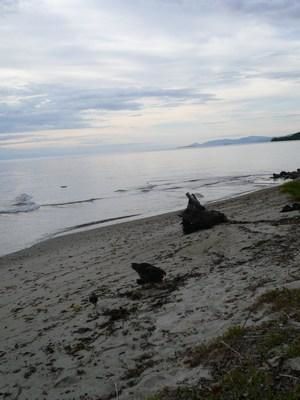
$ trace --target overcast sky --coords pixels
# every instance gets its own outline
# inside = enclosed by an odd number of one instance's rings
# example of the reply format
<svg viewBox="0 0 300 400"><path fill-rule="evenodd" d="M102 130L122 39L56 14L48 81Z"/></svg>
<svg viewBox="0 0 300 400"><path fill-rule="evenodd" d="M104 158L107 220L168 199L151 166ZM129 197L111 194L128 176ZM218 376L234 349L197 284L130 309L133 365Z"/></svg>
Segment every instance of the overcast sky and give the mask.
<svg viewBox="0 0 300 400"><path fill-rule="evenodd" d="M103 145L126 143L140 143L177 145L223 137L288 134L300 130L300 0L0 0L0 151L46 151L78 148L87 150Z"/></svg>

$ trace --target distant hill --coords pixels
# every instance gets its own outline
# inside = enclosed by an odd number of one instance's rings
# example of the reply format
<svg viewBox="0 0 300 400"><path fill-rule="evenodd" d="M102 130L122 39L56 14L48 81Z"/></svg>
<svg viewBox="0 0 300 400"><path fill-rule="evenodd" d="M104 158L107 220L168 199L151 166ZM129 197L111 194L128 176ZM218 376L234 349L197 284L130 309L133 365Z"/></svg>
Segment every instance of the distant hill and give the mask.
<svg viewBox="0 0 300 400"><path fill-rule="evenodd" d="M271 141L271 138L266 136L246 136L248 137L244 137L236 139L226 139L228 138L208 141L201 144L199 143L194 143L186 146L180 147L181 149L186 148L210 147L231 145L244 144L258 143L267 142Z"/></svg>
<svg viewBox="0 0 300 400"><path fill-rule="evenodd" d="M279 137L275 137L271 140L272 142L281 141L299 140L300 140L300 132L298 132L296 133L284 136Z"/></svg>

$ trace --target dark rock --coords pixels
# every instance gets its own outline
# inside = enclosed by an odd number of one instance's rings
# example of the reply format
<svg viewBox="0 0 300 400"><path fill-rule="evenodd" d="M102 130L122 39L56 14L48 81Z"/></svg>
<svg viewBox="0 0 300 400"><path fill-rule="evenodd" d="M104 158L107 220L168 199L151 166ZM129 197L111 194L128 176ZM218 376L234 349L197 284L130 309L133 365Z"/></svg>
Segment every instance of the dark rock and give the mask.
<svg viewBox="0 0 300 400"><path fill-rule="evenodd" d="M186 235L187 234L200 230L212 228L214 226L221 223L227 222L227 217L222 213L218 211L214 210L208 210L203 206L201 205L199 201L194 194L186 193L189 200L188 205L181 215L182 219L183 231Z"/></svg>
<svg viewBox="0 0 300 400"><path fill-rule="evenodd" d="M54 347L52 343L48 343L46 347L44 349L45 353L48 354L53 354L54 352Z"/></svg>
<svg viewBox="0 0 300 400"><path fill-rule="evenodd" d="M290 205L286 205L282 208L281 212L288 212L292 211L292 207Z"/></svg>
<svg viewBox="0 0 300 400"><path fill-rule="evenodd" d="M93 304L96 307L98 301L98 297L95 292L92 292L89 296L89 302Z"/></svg>
<svg viewBox="0 0 300 400"><path fill-rule="evenodd" d="M300 203L293 203L292 206L288 205L286 205L282 208L281 212L285 212L298 211L296 210L300 211Z"/></svg>
<svg viewBox="0 0 300 400"><path fill-rule="evenodd" d="M129 316L130 312L131 311L127 309L122 307L117 308L119 309L107 309L103 311L103 315L106 316L110 317L110 322L113 322L121 319L125 319Z"/></svg>
<svg viewBox="0 0 300 400"><path fill-rule="evenodd" d="M292 171L282 171L278 174L274 173L273 175L273 179L290 179L294 180L295 179L300 178L300 168L296 169L298 170Z"/></svg>
<svg viewBox="0 0 300 400"><path fill-rule="evenodd" d="M166 273L165 271L158 267L156 267L148 263L132 263L132 268L138 273L140 277L137 281L138 284L156 283L162 282Z"/></svg>

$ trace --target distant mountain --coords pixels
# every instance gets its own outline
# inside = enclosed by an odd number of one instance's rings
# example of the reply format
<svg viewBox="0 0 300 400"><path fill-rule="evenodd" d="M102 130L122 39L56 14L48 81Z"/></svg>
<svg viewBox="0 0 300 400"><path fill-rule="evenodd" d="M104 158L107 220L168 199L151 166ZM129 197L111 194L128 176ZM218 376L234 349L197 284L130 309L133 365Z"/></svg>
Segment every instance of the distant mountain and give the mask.
<svg viewBox="0 0 300 400"><path fill-rule="evenodd" d="M271 138L266 136L247 136L249 137L244 137L236 139L226 139L228 138L208 141L201 144L199 143L194 143L186 146L180 147L181 149L186 148L210 147L217 146L234 145L241 144L245 144L258 143L267 142L271 141Z"/></svg>
<svg viewBox="0 0 300 400"><path fill-rule="evenodd" d="M298 132L296 133L280 137L273 137L271 141L273 142L278 141L285 141L296 140L300 140L300 132Z"/></svg>

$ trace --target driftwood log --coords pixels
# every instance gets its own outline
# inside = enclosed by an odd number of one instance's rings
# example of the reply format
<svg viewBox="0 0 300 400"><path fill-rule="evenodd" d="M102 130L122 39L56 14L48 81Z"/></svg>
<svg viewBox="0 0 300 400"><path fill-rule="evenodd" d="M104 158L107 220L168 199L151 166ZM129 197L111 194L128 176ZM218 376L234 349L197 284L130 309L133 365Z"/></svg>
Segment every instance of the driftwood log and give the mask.
<svg viewBox="0 0 300 400"><path fill-rule="evenodd" d="M136 282L141 285L147 284L150 283L157 283L162 282L166 274L166 272L160 268L144 262L145 263L132 263L132 268L137 272L140 277Z"/></svg>
<svg viewBox="0 0 300 400"><path fill-rule="evenodd" d="M227 222L227 217L222 213L218 211L214 210L208 210L202 205L200 203L195 194L186 193L188 200L188 204L186 208L181 215L182 219L183 232L186 234L194 232L199 230L208 229L218 224L222 223Z"/></svg>

